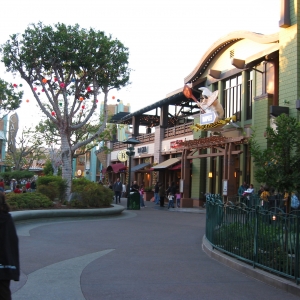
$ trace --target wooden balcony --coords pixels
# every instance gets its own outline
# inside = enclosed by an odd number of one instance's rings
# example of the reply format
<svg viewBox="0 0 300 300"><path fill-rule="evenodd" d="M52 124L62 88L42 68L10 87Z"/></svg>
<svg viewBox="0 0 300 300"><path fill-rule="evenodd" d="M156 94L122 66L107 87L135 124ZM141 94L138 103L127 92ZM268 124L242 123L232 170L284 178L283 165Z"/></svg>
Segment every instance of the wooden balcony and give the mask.
<svg viewBox="0 0 300 300"><path fill-rule="evenodd" d="M190 128L193 124L193 122L189 122L191 123L188 123L181 125L170 128L165 129L164 139L165 138L169 138L179 136L188 135L192 134L192 129Z"/></svg>

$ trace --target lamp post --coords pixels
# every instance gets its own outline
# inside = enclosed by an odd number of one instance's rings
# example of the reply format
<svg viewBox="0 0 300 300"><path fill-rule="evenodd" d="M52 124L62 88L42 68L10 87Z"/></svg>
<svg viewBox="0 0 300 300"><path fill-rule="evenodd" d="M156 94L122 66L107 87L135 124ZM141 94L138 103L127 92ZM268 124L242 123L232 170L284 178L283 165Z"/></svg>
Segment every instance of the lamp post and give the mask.
<svg viewBox="0 0 300 300"><path fill-rule="evenodd" d="M127 144L127 149L126 154L128 155L129 159L128 176L128 184L126 188L127 194L127 209L129 209L130 195L131 174L131 157L134 156L135 152L134 151L134 145L139 144L140 142L140 141L135 139L135 138L132 137L121 143Z"/></svg>

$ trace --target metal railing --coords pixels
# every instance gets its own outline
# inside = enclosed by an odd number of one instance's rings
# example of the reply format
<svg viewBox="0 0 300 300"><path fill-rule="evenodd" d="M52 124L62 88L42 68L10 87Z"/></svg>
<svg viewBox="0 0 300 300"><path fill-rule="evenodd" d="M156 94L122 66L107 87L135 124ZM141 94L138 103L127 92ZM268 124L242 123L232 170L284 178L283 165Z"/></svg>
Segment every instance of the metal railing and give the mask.
<svg viewBox="0 0 300 300"><path fill-rule="evenodd" d="M141 142L141 144L143 143L154 142L154 133L149 133L151 134L146 134L140 135L134 138ZM127 146L127 144L125 144L122 142L116 142L114 143L113 144L113 151L118 150L125 149Z"/></svg>
<svg viewBox="0 0 300 300"><path fill-rule="evenodd" d="M214 248L227 254L235 257L252 265L284 277L295 280L298 285L300 277L299 271L300 267L299 245L300 223L300 211L295 210L287 215L281 208L273 206L269 210L260 205L248 205L241 201L223 203L222 199L220 195L208 195L206 201L206 236ZM254 197L253 201L259 203L259 197Z"/></svg>

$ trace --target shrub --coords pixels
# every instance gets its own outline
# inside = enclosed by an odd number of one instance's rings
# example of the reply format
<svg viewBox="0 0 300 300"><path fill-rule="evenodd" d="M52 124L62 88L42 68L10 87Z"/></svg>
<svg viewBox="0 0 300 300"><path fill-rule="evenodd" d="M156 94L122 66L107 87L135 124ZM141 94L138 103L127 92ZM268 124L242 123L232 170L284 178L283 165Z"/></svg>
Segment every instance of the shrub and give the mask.
<svg viewBox="0 0 300 300"><path fill-rule="evenodd" d="M10 193L6 195L6 200L8 204L12 210L23 209L33 209L44 208L48 208L53 206L53 202L46 196L40 193L36 192L32 193L22 193L20 194Z"/></svg>
<svg viewBox="0 0 300 300"><path fill-rule="evenodd" d="M43 176L38 178L37 183L37 191L47 196L51 199L53 200L57 197L60 201L64 200L67 187L67 184L65 180L58 176Z"/></svg>
<svg viewBox="0 0 300 300"><path fill-rule="evenodd" d="M111 189L107 188L102 185L90 181L84 178L83 178L73 180L72 189L72 193L75 193L79 196L72 200L70 204L74 207L86 208L91 207L107 207L111 205L113 197L113 192Z"/></svg>

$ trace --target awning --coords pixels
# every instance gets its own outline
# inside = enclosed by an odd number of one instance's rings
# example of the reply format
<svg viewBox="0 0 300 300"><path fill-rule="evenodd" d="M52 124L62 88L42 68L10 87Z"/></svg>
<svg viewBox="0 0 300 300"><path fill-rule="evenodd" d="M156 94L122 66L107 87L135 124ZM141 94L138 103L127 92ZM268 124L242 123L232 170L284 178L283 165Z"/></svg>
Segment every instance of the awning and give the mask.
<svg viewBox="0 0 300 300"><path fill-rule="evenodd" d="M151 164L149 163L144 163L137 165L131 168L131 172L137 171Z"/></svg>
<svg viewBox="0 0 300 300"><path fill-rule="evenodd" d="M158 170L167 168L173 165L174 164L179 163L177 162L181 161L181 158L172 158L170 159L169 159L159 164L152 167L153 170Z"/></svg>
<svg viewBox="0 0 300 300"><path fill-rule="evenodd" d="M113 164L107 167L106 172L110 172L119 173L121 171L126 170L126 166L122 163L115 163L117 164Z"/></svg>
<svg viewBox="0 0 300 300"><path fill-rule="evenodd" d="M177 170L181 169L181 163L178 164L168 169L171 170Z"/></svg>

